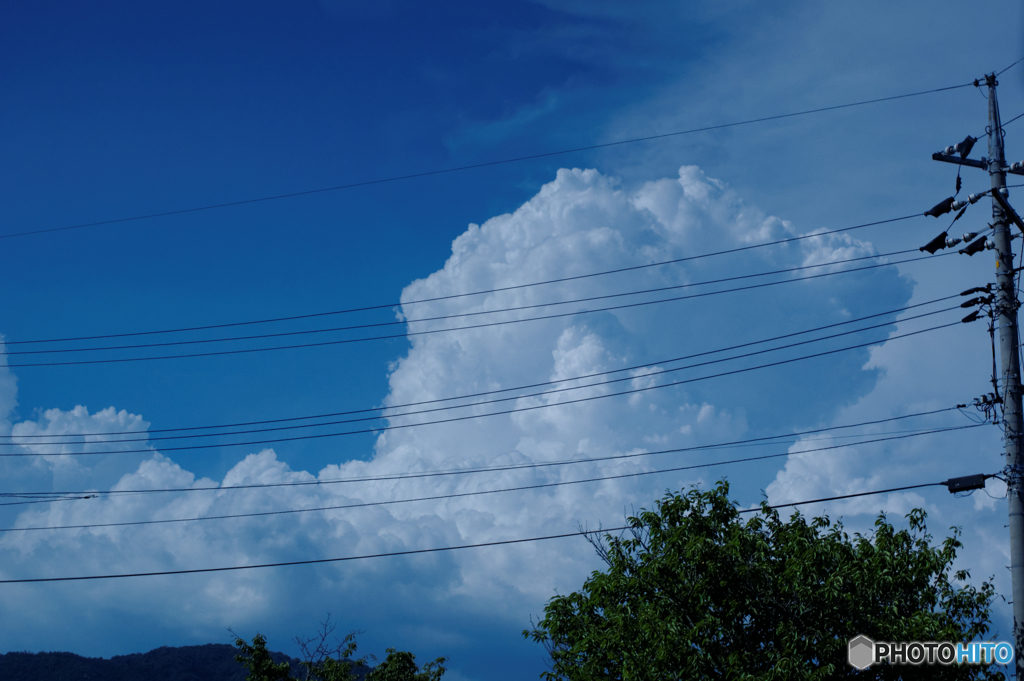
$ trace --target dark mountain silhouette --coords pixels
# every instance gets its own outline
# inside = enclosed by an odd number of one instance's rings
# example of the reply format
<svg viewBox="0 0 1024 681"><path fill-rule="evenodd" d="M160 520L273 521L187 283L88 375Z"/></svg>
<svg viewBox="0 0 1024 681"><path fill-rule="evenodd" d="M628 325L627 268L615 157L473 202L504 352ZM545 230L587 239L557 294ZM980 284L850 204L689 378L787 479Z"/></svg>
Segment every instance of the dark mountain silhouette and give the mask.
<svg viewBox="0 0 1024 681"><path fill-rule="evenodd" d="M113 657L109 659L83 657L72 653L58 652L26 653L14 652L0 655L0 679L6 681L245 681L246 669L234 659L237 651L234 646L223 644L208 644L199 646L163 647L148 652ZM303 671L298 660L281 653L270 653L276 663L287 661L292 665L292 676L303 679ZM358 670L365 674L369 668Z"/></svg>

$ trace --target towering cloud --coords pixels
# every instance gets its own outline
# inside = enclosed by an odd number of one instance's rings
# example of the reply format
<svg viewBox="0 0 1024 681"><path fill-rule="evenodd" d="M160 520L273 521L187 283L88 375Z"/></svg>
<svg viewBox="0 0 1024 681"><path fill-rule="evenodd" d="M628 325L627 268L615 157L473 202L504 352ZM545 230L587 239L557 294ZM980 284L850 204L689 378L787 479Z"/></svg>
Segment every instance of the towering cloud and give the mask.
<svg viewBox="0 0 1024 681"><path fill-rule="evenodd" d="M84 458L25 443L18 451L46 455L7 463L56 489L96 486L115 472L115 490L195 489L200 491L129 495L25 507L11 520L20 527L114 523L300 510L304 512L189 522L5 533L0 540L0 576L12 577L170 570L382 553L547 535L620 524L624 512L650 505L663 491L728 475L743 503L756 502L765 486L772 497L853 488L842 452L809 461L776 459L756 464L643 475L657 470L757 455L765 448L629 456L831 423L840 415L853 417L895 359L863 349L707 380L702 377L882 337L893 329L667 373L671 369L766 347L751 346L728 353L700 354L900 307L911 297L911 283L892 266L792 283L793 278L838 271L835 261L874 254L871 243L849 235L826 235L767 248L737 249L798 234L796 227L747 205L726 186L687 165L677 175L630 188L594 170L563 170L517 211L471 226L455 240L445 266L404 289L400 314L414 332L476 326L460 331L412 335L410 352L393 363L387 400L392 414L452 405L422 402L488 392L456 409L391 416L368 461L323 460L319 472L291 470L287 446L249 453L219 481L199 479L156 450L139 465L113 454ZM215 640L224 627L254 627L286 639L327 610L342 614L345 625L369 630L400 617L405 643L459 656L481 645L474 632L492 631L498 658L519 654L518 633L554 592L574 589L598 563L586 542L570 539L407 557L233 573L58 585L3 587L0 634L13 645L37 639L44 620L58 649L122 627L152 628L155 645L169 634ZM81 407L13 425L15 436L147 429L143 417L112 408L92 413ZM0 417L14 406L14 377L0 373ZM821 264L825 267L709 284L703 282ZM790 282L718 295L700 294L773 281ZM66 615L86 611L95 626L86 631ZM675 260L679 262L594 277L584 275ZM231 491L221 487L269 483L297 484ZM413 473L439 471L461 474L395 479ZM467 471L524 464L540 465L480 473ZM27 622L20 614L30 609L45 618ZM898 407L891 399L876 410L888 414ZM472 415L480 418L428 423Z"/></svg>

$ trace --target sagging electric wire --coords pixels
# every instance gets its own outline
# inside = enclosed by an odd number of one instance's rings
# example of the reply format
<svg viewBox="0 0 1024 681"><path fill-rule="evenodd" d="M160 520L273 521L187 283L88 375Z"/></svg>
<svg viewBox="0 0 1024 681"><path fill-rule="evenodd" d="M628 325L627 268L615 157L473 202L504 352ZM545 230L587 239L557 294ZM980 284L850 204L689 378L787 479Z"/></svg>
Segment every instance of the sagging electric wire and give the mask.
<svg viewBox="0 0 1024 681"><path fill-rule="evenodd" d="M26 499L25 501L0 503L0 507L92 499L187 491L217 491L281 486L274 483L258 484L241 487L216 487L167 489L111 490L101 492L79 493L75 496L67 496L71 493L33 492L29 491L0 493L0 498ZM669 453L692 452L703 452L771 446L780 444L777 438L773 440L714 445L674 450L663 450L593 458L577 459L542 463L544 467L601 462L611 460L635 458ZM942 430L917 428L892 431L883 431L867 434L862 433L845 435L822 435L818 437L801 437L801 443L850 439L882 435L902 435L909 433L908 437L946 431ZM869 440L860 442L848 442L830 447L801 450L792 454L829 450L876 442L880 440ZM493 468L476 471L457 471L462 472L488 472L516 470L520 468L536 468L537 466L524 465ZM280 483L286 486L300 485L335 484L347 482L352 480L328 480L297 483ZM977 425L985 425L986 422L973 421ZM328 508L305 510L329 510ZM350 508L345 506L329 508ZM798 437L797 433L788 437ZM741 461L759 460L755 458Z"/></svg>
<svg viewBox="0 0 1024 681"><path fill-rule="evenodd" d="M402 174L388 177L308 190L194 207L43 229L4 234L0 234L0 239L5 239L131 222L194 213L325 193L465 171L569 154L675 137L691 134L789 118L948 91L971 86L973 82L904 94L794 112L646 136L540 153L423 172Z"/></svg>
<svg viewBox="0 0 1024 681"><path fill-rule="evenodd" d="M919 303L813 328L694 354L629 366L624 368L586 374L562 379L539 382L512 387L400 404L310 415L223 424L151 429L145 431L151 434L173 432L234 428L275 423L285 423L303 420L322 419L413 407L513 392L642 369L675 362L715 353L733 350L833 328L906 311L957 298L956 294ZM88 433L0 435L0 442L8 438L28 439L30 444L33 438L64 437L88 437L137 434L141 431L104 431ZM322 424L307 424L308 427L315 427Z"/></svg>
<svg viewBox="0 0 1024 681"><path fill-rule="evenodd" d="M106 444L132 442L154 442L172 440L208 438L257 433L271 432L363 422L369 422L481 406L598 387L635 380L636 376L626 376L581 385L577 385L467 403L379 415L350 418L311 424L301 424L212 433L153 436L147 434L143 437L114 439L110 440L96 439L96 434L89 435L87 440L77 441L69 440L53 441L5 442L0 440L0 446L58 446L78 444ZM643 379L783 350L890 326L897 322L887 321L878 324L793 343L688 365L651 371L643 374ZM900 319L901 323L960 309L958 305ZM725 349L705 352L674 359L664 363L674 362L729 350ZM561 383L579 379L562 379Z"/></svg>
<svg viewBox="0 0 1024 681"><path fill-rule="evenodd" d="M973 424L964 426L937 429L911 434L880 438L819 448L804 449L797 452L786 452L654 470L600 476L582 479L487 490L479 490L405 499L368 502L305 508L171 519L130 521L56 526L39 526L0 528L0 533L77 529L92 529L192 522L273 516L383 506L428 501L434 501L494 494L542 489L604 481L639 477L759 461L804 454L832 451L860 445L899 440L928 435L977 428L981 425Z"/></svg>
<svg viewBox="0 0 1024 681"><path fill-rule="evenodd" d="M918 249L906 249L888 253L865 256L758 273L666 286L559 301L555 301L414 319L397 320L329 328L282 332L255 335L174 341L155 343L60 349L0 351L0 356L30 355L81 352L89 352L178 346L262 339L405 325L528 310L661 292L795 272L911 253Z"/></svg>
<svg viewBox="0 0 1024 681"><path fill-rule="evenodd" d="M961 321L957 321L916 331L795 358L698 377L600 395L577 398L556 403L513 408L500 411L407 424L389 424L383 427L252 441L168 447L162 447L160 451L187 451L278 443L382 432L392 430L465 421L581 403L618 396L633 394L753 371L788 364L879 344L960 325ZM106 450L83 452L70 452L42 453L30 452L0 453L0 457L81 456L94 456L98 455L152 453L152 448L138 449Z"/></svg>
<svg viewBox="0 0 1024 681"><path fill-rule="evenodd" d="M35 495L42 497L60 496L70 500L107 496L165 493L227 491L303 486L309 486L427 478L557 466L598 461L604 461L668 453L707 451L759 444L776 444L776 441L882 424L936 415L962 409L964 404L926 411L854 423L710 444L650 452L626 454L592 459L572 459L549 462L536 462L486 467L447 469L388 475L247 484L211 487L192 487L78 491L61 491L0 493L0 497L8 495L16 495L20 498Z"/></svg>
<svg viewBox="0 0 1024 681"><path fill-rule="evenodd" d="M418 549L352 556L288 561L258 564L143 572L76 576L0 579L0 584L43 583L98 580L208 573L343 562L368 559L436 553L449 551L507 545L574 537L584 537L594 534L629 530L630 526L621 526L590 531L581 529L570 533L441 547ZM762 507L738 510L738 514L762 512L765 507L772 509L786 508L817 503L938 486L947 486L948 481L909 485L879 490L860 492L802 501L770 505L766 504Z"/></svg>
<svg viewBox="0 0 1024 681"><path fill-rule="evenodd" d="M1022 117L1024 117L1024 113L1022 113L1002 123L1002 127L1005 128L1006 126Z"/></svg>
<svg viewBox="0 0 1024 681"><path fill-rule="evenodd" d="M531 322L640 307L763 288L846 274L895 265L928 260L953 254L948 253L937 256L913 258L788 279L713 291L591 309L545 315L523 319L508 320L441 329L437 329L380 336L346 339L263 348L252 348L173 355L50 362L7 364L12 368L105 364L248 354L262 352L303 348L321 347L429 335Z"/></svg>
<svg viewBox="0 0 1024 681"><path fill-rule="evenodd" d="M711 257L730 254L812 238L911 219L921 215L916 214L856 225L852 227L816 232L788 238L663 261L529 283L407 301L403 301L330 311L218 324L136 332L44 339L20 340L5 340L5 345L14 345L81 341L187 332L298 320L384 309L403 308L415 305L495 293L627 272L685 262Z"/></svg>

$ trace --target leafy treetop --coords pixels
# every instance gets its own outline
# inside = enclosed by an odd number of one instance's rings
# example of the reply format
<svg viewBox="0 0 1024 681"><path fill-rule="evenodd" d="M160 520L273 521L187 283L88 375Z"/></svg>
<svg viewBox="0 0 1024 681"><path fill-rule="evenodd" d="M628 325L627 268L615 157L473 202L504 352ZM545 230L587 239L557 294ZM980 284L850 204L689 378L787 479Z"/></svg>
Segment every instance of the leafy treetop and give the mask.
<svg viewBox="0 0 1024 681"><path fill-rule="evenodd" d="M352 659L357 649L356 632L349 633L343 640L330 644L328 639L335 627L331 624L329 614L317 635L308 639L296 638L305 659L300 663L304 672L301 681L407 681L440 681L446 670L444 666L446 658L440 657L420 668L415 664L415 656L410 652L397 651L388 647L386 659L364 676L356 671L366 666L366 658ZM247 681L291 681L289 662L274 663L266 646L266 638L257 632L251 644L236 636L234 645L240 650L235 659L248 669Z"/></svg>
<svg viewBox="0 0 1024 681"><path fill-rule="evenodd" d="M970 641L988 634L993 584L955 586L970 578L966 570L949 575L960 543L957 529L937 547L931 546L922 509L907 515L909 529L897 530L879 515L871 537L855 534L852 539L826 516L808 520L795 512L787 523L764 502L759 514L743 523L735 505L728 499L728 484L720 481L714 489L667 495L651 510L628 519L630 534L592 541L608 568L591 574L580 591L550 600L538 625L523 634L547 646L552 670L541 675L545 679L642 681L687 679L808 680L844 678L873 679L1002 679L998 666L872 666L861 672L847 664L847 641L861 633L876 641Z"/></svg>

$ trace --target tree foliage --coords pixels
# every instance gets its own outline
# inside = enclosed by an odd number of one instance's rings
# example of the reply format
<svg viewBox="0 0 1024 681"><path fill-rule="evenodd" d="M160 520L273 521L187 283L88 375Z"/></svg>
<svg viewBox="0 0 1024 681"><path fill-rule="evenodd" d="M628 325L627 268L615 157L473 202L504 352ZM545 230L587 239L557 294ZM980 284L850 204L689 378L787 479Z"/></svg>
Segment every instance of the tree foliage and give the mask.
<svg viewBox="0 0 1024 681"><path fill-rule="evenodd" d="M744 522L728 495L728 484L722 481L712 490L666 495L655 508L628 519L630 534L593 541L608 569L594 572L578 592L553 598L545 608L543 619L523 635L545 644L551 656L551 671L542 674L543 679L648 681L685 679L805 680L853 677L860 679L963 679L1004 678L997 667L873 666L861 673L847 664L847 641L860 633L878 641L969 641L987 635L994 590L990 581L976 587L953 584L969 578L965 571L949 575L960 544L958 529L938 547L931 546L923 510L912 511L907 517L909 529L897 531L882 514L876 521L870 537L857 534L852 538L826 517L809 520L794 512L788 523L764 503L759 514Z"/></svg>
<svg viewBox="0 0 1024 681"><path fill-rule="evenodd" d="M275 663L271 657L270 652L266 647L266 638L261 634L257 633L254 637L251 645L239 637L235 638L235 646L240 650L235 660L247 667L248 672L247 681L285 681L290 679L290 666L288 662Z"/></svg>
<svg viewBox="0 0 1024 681"><path fill-rule="evenodd" d="M439 681L446 671L443 665L446 661L445 657L440 657L433 661L424 665L421 670L415 663L415 656L409 652L397 651L393 648L387 648L387 658L367 676L367 681Z"/></svg>
<svg viewBox="0 0 1024 681"><path fill-rule="evenodd" d="M341 640L334 638L333 642L329 641L336 627L328 615L315 636L305 639L296 636L295 641L299 646L303 659L300 663L304 671L304 681L354 681L359 679L353 667L362 667L367 662L365 658L352 660L358 647L355 641L357 632L350 632Z"/></svg>
<svg viewBox="0 0 1024 681"><path fill-rule="evenodd" d="M304 658L300 663L302 670L300 681L394 681L440 681L446 670L444 666L446 658L440 657L420 668L415 661L415 654L388 648L386 659L364 676L358 673L358 669L366 667L367 658L352 659L357 649L356 632L351 632L341 640L329 640L335 628L327 616L316 636L306 639L295 637ZM235 645L240 653L234 658L248 669L247 681L291 681L291 667L288 662L275 663L266 647L266 637L257 633L250 644L236 636Z"/></svg>

